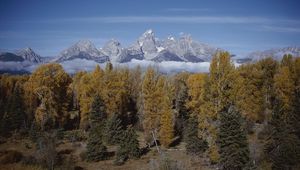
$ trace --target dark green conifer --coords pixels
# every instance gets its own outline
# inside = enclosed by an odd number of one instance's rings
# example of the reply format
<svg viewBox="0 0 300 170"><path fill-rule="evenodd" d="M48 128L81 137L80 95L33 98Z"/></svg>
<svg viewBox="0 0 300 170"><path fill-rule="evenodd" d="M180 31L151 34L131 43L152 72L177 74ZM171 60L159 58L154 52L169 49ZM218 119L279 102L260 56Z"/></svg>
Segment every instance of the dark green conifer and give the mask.
<svg viewBox="0 0 300 170"><path fill-rule="evenodd" d="M124 131L122 127L122 123L120 119L119 119L117 114L115 114L110 118L109 118L106 124L105 131L105 140L107 144L116 145L114 144L119 144L121 142Z"/></svg>
<svg viewBox="0 0 300 170"><path fill-rule="evenodd" d="M184 131L185 137L184 135L184 140L186 143L186 150L188 154L195 154L197 155L203 153L208 147L208 145L206 141L201 138L198 137L198 124L197 119L196 117L191 115L189 119L187 120L185 126Z"/></svg>
<svg viewBox="0 0 300 170"><path fill-rule="evenodd" d="M120 165L124 163L128 158L138 158L140 157L140 153L139 144L137 137L138 137L135 131L132 127L128 127L124 132L122 140L119 147L117 151L117 156L115 162L116 165Z"/></svg>
<svg viewBox="0 0 300 170"><path fill-rule="evenodd" d="M99 125L99 123L104 123L106 116L106 112L104 102L99 95L96 95L93 100L91 108L91 111L89 117L90 119L90 123L91 127Z"/></svg>
<svg viewBox="0 0 300 170"><path fill-rule="evenodd" d="M249 160L249 151L248 144L245 131L242 127L242 118L240 113L236 109L232 104L229 108L225 108L220 114L220 127L218 137L218 141L220 148L220 162L222 169L229 169L240 170L244 168L248 164Z"/></svg>
<svg viewBox="0 0 300 170"><path fill-rule="evenodd" d="M93 101L90 114L90 121L91 127L88 138L87 149L87 160L90 161L96 161L105 160L107 157L107 149L103 142L103 130L105 126L105 120L106 116L104 103L103 102L99 95L96 95Z"/></svg>
<svg viewBox="0 0 300 170"><path fill-rule="evenodd" d="M270 133L268 137L265 146L265 156L272 164L272 169L279 169L277 170L286 169L293 169L300 161L300 141L298 137L293 129L293 125L290 118L291 114L283 114L283 109L280 109L280 105L278 102L274 109L271 120L269 125ZM287 117L283 116L287 115Z"/></svg>

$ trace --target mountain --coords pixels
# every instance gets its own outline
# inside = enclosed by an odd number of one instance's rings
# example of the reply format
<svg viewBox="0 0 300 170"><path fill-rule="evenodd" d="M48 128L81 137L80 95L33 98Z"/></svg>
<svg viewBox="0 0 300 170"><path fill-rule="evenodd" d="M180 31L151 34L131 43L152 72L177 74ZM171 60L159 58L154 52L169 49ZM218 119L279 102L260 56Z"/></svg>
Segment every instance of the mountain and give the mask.
<svg viewBox="0 0 300 170"><path fill-rule="evenodd" d="M27 62L27 64L32 63L32 64L37 63L43 62L42 61L42 57L36 53L30 48L25 48L23 49L18 50L15 52L4 52L0 53L0 61L5 62Z"/></svg>
<svg viewBox="0 0 300 170"><path fill-rule="evenodd" d="M300 47L286 47L284 48L275 48L263 51L258 51L250 53L246 58L248 58L252 59L253 62L269 57L271 57L279 61L280 60L281 60L284 55L287 54L291 54L291 55L296 57L300 57Z"/></svg>
<svg viewBox="0 0 300 170"><path fill-rule="evenodd" d="M122 47L120 42L114 39L113 39L104 44L105 45L99 50L103 53L108 56L109 56L110 61L114 63L122 63L131 61L133 59L143 60L143 54L140 50L133 48L124 48Z"/></svg>
<svg viewBox="0 0 300 170"><path fill-rule="evenodd" d="M199 62L210 61L212 56L221 49L209 46L209 45L195 41L194 41L190 35L182 35L178 40L171 36L164 40L160 40L156 38L153 30L149 29L141 35L133 45L125 50L127 53L122 55L124 61L130 61L132 58L148 60L157 62L168 61L174 61L195 62ZM128 53L129 50L132 53ZM132 55L133 52L136 55ZM132 54L129 57L128 54Z"/></svg>
<svg viewBox="0 0 300 170"><path fill-rule="evenodd" d="M221 50L221 49L210 46L206 44L195 41L192 39L191 35L187 35L183 34L178 40L174 37L171 36L162 42L162 47L167 50L181 58L183 61L190 62L199 62L210 61L212 57L217 51Z"/></svg>
<svg viewBox="0 0 300 170"><path fill-rule="evenodd" d="M105 62L109 60L109 57L104 54L98 50L92 42L88 40L83 40L79 41L70 47L62 51L58 57L53 60L55 62L61 62L79 58L82 59L93 60L97 62L101 63Z"/></svg>
<svg viewBox="0 0 300 170"><path fill-rule="evenodd" d="M57 62L61 62L76 59L83 59L92 60L101 63L108 61L115 63L124 63L129 62L133 59L140 60L145 60L157 62L170 61L195 62L201 62L210 61L212 56L220 49L193 40L190 35L185 35L181 36L178 40L173 37L169 37L165 40L160 40L156 38L153 30L149 29L140 36L131 46L127 47L123 47L119 41L112 39L105 43L103 47L99 49L96 48L94 44L90 41L86 40L82 40L76 43L70 47L62 51L58 57L52 61Z"/></svg>
<svg viewBox="0 0 300 170"><path fill-rule="evenodd" d="M41 56L37 54L30 48L25 48L20 50L19 50L15 53L17 56L21 56L24 60L29 61L34 63L38 63L42 62Z"/></svg>
<svg viewBox="0 0 300 170"><path fill-rule="evenodd" d="M0 61L5 62L20 62L24 61L24 58L13 53L7 52L2 52L4 53L0 53Z"/></svg>

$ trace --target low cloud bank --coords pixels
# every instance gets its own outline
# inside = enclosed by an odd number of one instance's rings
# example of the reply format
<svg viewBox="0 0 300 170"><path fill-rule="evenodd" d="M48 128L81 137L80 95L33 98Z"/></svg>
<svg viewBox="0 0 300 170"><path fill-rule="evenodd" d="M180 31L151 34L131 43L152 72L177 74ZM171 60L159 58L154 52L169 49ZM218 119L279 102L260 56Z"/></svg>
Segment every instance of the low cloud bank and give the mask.
<svg viewBox="0 0 300 170"><path fill-rule="evenodd" d="M182 72L184 71L196 73L197 72L209 72L209 68L210 64L209 62L202 62L198 63L186 62L166 61L159 63L151 61L143 60L137 60L133 59L133 60L127 63L113 63L114 67L123 67L134 68L138 66L139 66L143 69L145 69L150 66L152 66L156 68L160 71L167 74L174 73ZM102 63L100 64L96 62L91 60L81 59L75 59L73 60L67 61L60 63L63 67L65 71L71 74L75 73L79 71L92 71L99 64L101 68L105 68L106 63ZM37 64L33 65L32 63L26 62L0 62L0 70L9 70L14 71L25 70L31 72L35 70L39 65ZM237 66L239 65L235 63L236 67Z"/></svg>
<svg viewBox="0 0 300 170"><path fill-rule="evenodd" d="M6 62L0 61L0 70L4 70L15 71L27 70L26 68L30 66L31 64L32 66L32 63L27 61L19 62L11 62L13 61Z"/></svg>
<svg viewBox="0 0 300 170"><path fill-rule="evenodd" d="M113 63L114 67L123 67L134 68L138 66L139 66L143 69L145 69L150 66L160 69L158 70L164 73L173 73L185 71L190 72L208 72L210 63L208 62L197 63L185 62L165 61L166 62L157 63L152 61L142 60L135 60L135 59L131 61L126 63ZM100 64L96 62L90 60L80 59L74 59L76 60L67 61L60 63L63 67L68 73L74 73L80 71L91 71L97 66L95 65L100 65L101 68L104 68L106 64L104 63Z"/></svg>

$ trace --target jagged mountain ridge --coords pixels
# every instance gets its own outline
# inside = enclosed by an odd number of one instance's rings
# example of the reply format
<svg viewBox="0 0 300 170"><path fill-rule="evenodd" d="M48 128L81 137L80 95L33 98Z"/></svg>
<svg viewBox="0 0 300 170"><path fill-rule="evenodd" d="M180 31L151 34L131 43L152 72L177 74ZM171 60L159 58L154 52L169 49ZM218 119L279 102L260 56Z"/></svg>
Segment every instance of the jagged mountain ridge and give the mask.
<svg viewBox="0 0 300 170"><path fill-rule="evenodd" d="M130 46L126 48L122 47L121 43L117 40L113 39L107 42L103 47L98 50L92 42L86 40L78 42L69 48L63 50L60 54L54 61L61 62L71 60L77 58L83 58L96 61L97 62L103 62L108 61L119 63L129 62L133 59L155 61L155 62L170 61L198 62L210 61L212 56L221 48L217 48L192 40L191 35L185 35L181 36L178 40L173 37L166 40L161 41L155 37L154 31L150 29L144 33Z"/></svg>
<svg viewBox="0 0 300 170"><path fill-rule="evenodd" d="M262 51L258 51L250 53L246 58L248 58L252 60L253 62L269 57L271 57L279 61L280 60L281 60L284 55L287 54L291 54L291 55L296 57L300 57L300 47L286 47L282 48L275 48L267 50Z"/></svg>
<svg viewBox="0 0 300 170"><path fill-rule="evenodd" d="M82 40L80 41L79 41L70 47L64 50L60 53L58 57L53 60L55 62L61 62L78 58L84 59L93 60L100 63L105 62L109 60L109 57L99 51L91 41L87 40Z"/></svg>
<svg viewBox="0 0 300 170"><path fill-rule="evenodd" d="M43 60L41 56L36 53L30 48L23 48L25 49L21 49L15 52L4 52L0 53L0 61L7 62L11 61L12 62L22 62L24 61L29 62L34 64L35 63L41 63Z"/></svg>

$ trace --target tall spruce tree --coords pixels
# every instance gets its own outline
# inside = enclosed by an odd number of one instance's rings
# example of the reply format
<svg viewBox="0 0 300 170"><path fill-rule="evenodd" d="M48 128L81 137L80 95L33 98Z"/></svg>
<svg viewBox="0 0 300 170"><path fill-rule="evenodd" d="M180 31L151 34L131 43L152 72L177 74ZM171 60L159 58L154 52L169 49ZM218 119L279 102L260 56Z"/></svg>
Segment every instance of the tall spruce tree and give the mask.
<svg viewBox="0 0 300 170"><path fill-rule="evenodd" d="M179 84L179 89L178 93L176 97L176 100L175 105L177 113L176 118L177 116L175 125L176 133L182 137L183 137L183 131L184 125L186 121L188 118L188 109L186 106L186 102L188 98L188 89L186 84L184 81L180 81Z"/></svg>
<svg viewBox="0 0 300 170"><path fill-rule="evenodd" d="M269 126L270 130L270 133L267 139L265 146L265 153L266 157L272 164L272 169L279 169L277 170L286 169L293 169L300 161L300 141L292 127L292 124L286 120L286 113L283 113L284 111L280 102L276 101L277 105L275 106ZM287 115L290 116L290 114Z"/></svg>
<svg viewBox="0 0 300 170"><path fill-rule="evenodd" d="M92 127L95 126L99 125L99 124L104 122L106 118L106 113L105 106L103 101L99 95L96 95L93 100L89 117L90 117L90 124Z"/></svg>
<svg viewBox="0 0 300 170"><path fill-rule="evenodd" d="M198 137L198 124L197 117L191 115L188 120L187 119L185 124L184 131L184 140L186 143L186 150L188 154L190 154L194 155L194 154L198 155L202 153L207 149L208 145L206 141L201 138Z"/></svg>
<svg viewBox="0 0 300 170"><path fill-rule="evenodd" d="M103 131L105 123L105 117L106 117L104 104L100 97L97 94L94 98L92 105L91 111L89 116L90 116L91 127L88 138L87 149L87 160L90 161L98 161L106 159L107 153L107 149L103 142Z"/></svg>
<svg viewBox="0 0 300 170"><path fill-rule="evenodd" d="M139 148L139 144L138 137L135 131L132 127L128 127L124 133L123 136L122 140L119 147L118 146L116 161L115 159L115 164L120 165L124 163L128 158L139 158L141 153Z"/></svg>
<svg viewBox="0 0 300 170"><path fill-rule="evenodd" d="M241 115L236 109L234 105L230 105L229 107L224 109L220 114L220 126L218 138L218 142L220 146L220 163L223 169L227 170L231 169L238 170L243 169L249 161L249 150L245 131L242 127L242 120Z"/></svg>
<svg viewBox="0 0 300 170"><path fill-rule="evenodd" d="M106 124L105 129L105 135L104 133L106 143L109 144L113 145L115 144L119 144L122 140L123 135L124 131L123 129L121 120L118 118L118 114L113 114L111 118L109 118Z"/></svg>
<svg viewBox="0 0 300 170"><path fill-rule="evenodd" d="M91 128L89 133L87 147L87 160L90 161L96 161L105 160L107 157L107 149L102 140L102 133L98 131L100 130L96 128Z"/></svg>
<svg viewBox="0 0 300 170"><path fill-rule="evenodd" d="M20 128L24 123L25 119L25 115L24 110L22 97L21 90L21 86L17 84L14 89L12 98L10 112L11 116L11 120L10 125L12 130L14 130Z"/></svg>

